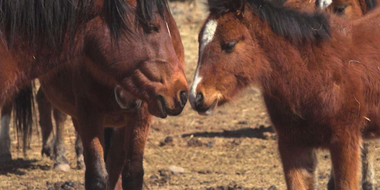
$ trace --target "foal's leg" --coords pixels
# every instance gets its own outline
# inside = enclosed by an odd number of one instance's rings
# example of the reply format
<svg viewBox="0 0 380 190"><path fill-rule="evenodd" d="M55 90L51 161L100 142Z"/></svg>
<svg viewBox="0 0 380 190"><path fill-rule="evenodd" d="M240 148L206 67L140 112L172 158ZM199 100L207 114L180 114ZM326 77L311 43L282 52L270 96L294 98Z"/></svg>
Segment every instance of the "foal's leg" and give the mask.
<svg viewBox="0 0 380 190"><path fill-rule="evenodd" d="M106 189L106 185L108 177L103 157L103 145L104 141L103 122L103 117L100 115L94 113L92 109L88 110L84 109L78 112L78 120L73 118L73 122L82 140L83 147L84 153L84 158L86 167L85 176L85 188L91 190L102 190Z"/></svg>
<svg viewBox="0 0 380 190"><path fill-rule="evenodd" d="M148 112L146 107L142 107L135 115L131 117L130 123L126 128L125 132L124 147L126 154L126 159L124 167L122 173L122 183L123 189L135 189L137 190L142 189L144 172L143 165L143 158L144 150L148 135L150 126L151 125L152 117Z"/></svg>
<svg viewBox="0 0 380 190"><path fill-rule="evenodd" d="M68 161L65 156L65 145L64 141L65 131L65 126L64 124L67 118L67 115L59 110L55 108L54 107L53 112L54 118L56 122L56 135L54 147L54 156L55 154L54 161L54 168L55 170L68 171L70 170L70 166Z"/></svg>
<svg viewBox="0 0 380 190"><path fill-rule="evenodd" d="M313 149L311 148L300 147L295 145L288 145L279 139L278 144L280 153L284 171L286 183L289 190L311 190L318 189L317 182L317 174L316 176L317 171L316 166L317 168L317 161L315 153Z"/></svg>
<svg viewBox="0 0 380 190"><path fill-rule="evenodd" d="M53 151L52 151L54 140L55 142L54 137L48 142L49 137L52 133L53 128L52 117L52 106L50 102L47 99L42 89L40 88L37 93L36 100L38 105L39 115L39 121L41 129L42 137L42 145L41 156L45 155L49 157L53 157Z"/></svg>
<svg viewBox="0 0 380 190"><path fill-rule="evenodd" d="M75 147L77 158L77 169L84 169L85 167L84 159L83 154L83 145L80 137L78 133L76 132L75 131L76 136Z"/></svg>
<svg viewBox="0 0 380 190"><path fill-rule="evenodd" d="M373 153L374 152L370 151L370 145L368 142L364 142L361 149L362 153L361 157L362 159L362 189L365 190L376 190L377 188L377 183L376 183L374 170L373 163Z"/></svg>
<svg viewBox="0 0 380 190"><path fill-rule="evenodd" d="M359 188L360 156L360 143L361 139L360 132L356 133L353 131L348 134L340 134L335 137L333 141L330 145L330 150L334 173L335 180L335 190L354 190Z"/></svg>
<svg viewBox="0 0 380 190"><path fill-rule="evenodd" d="M370 147L369 143L365 142L364 142L361 149L361 153L362 173L362 189L365 190L376 190L377 188L377 184L375 179L375 175L373 165L373 156L369 149ZM333 165L331 171L330 177L327 187L328 185L328 190L335 190Z"/></svg>
<svg viewBox="0 0 380 190"><path fill-rule="evenodd" d="M10 147L10 134L9 136L10 120L13 102L11 102L9 103L4 105L1 112L1 122L0 141L0 162L5 161L9 161L13 158L11 158Z"/></svg>

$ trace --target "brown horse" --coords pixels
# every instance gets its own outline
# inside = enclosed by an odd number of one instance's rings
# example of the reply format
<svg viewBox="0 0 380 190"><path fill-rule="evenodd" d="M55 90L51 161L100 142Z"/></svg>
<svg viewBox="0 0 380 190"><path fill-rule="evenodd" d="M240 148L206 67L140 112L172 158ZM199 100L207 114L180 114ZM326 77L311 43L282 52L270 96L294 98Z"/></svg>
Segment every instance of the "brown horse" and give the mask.
<svg viewBox="0 0 380 190"><path fill-rule="evenodd" d="M374 0L332 0L334 1L328 0L289 0L283 3L285 7L289 7L301 11L312 12L317 10L321 10L338 15L338 16L349 19L354 19L359 18L373 9L378 5L378 1ZM370 146L367 142L363 142L361 149L362 170L362 189L368 190L377 189L377 184L374 173L373 162L373 156L370 150ZM328 190L334 190L334 173L332 169L330 177L328 184Z"/></svg>
<svg viewBox="0 0 380 190"><path fill-rule="evenodd" d="M37 97L40 111L40 122L45 143L51 128L51 115L52 107L49 102L55 107L72 117L74 125L83 142L84 154L86 167L85 182L87 189L102 189L107 188L114 189L117 183L121 172L123 189L141 189L143 182L143 172L142 161L145 144L152 117L145 102L138 111L130 112L137 109L141 105L136 98L119 86L118 83L94 72L88 72L87 66L94 64L92 60L87 57L78 57L74 63L63 65L39 78L43 92L39 92ZM157 12L151 13L156 17L160 17L158 32L167 34L161 36L162 40L171 41L171 49L174 61L179 62L178 68L184 73L184 50L178 29L168 7L164 6L162 18ZM63 122L66 115L55 109L54 114L57 122L57 139L55 145L55 163L68 163L64 157L63 132ZM120 127L116 131L115 137L109 151L107 165L102 158L107 156L105 148L103 127ZM141 45L136 42L130 40L129 47L124 49L127 52L133 52ZM181 108L185 105L187 97L186 93L181 93ZM127 61L129 65L134 63L133 53ZM167 4L166 0L160 0L155 2ZM158 67L158 71L166 71ZM107 175L109 179L106 186Z"/></svg>
<svg viewBox="0 0 380 190"><path fill-rule="evenodd" d="M147 102L150 113L156 116L164 118L168 115L178 115L182 109L181 94L186 94L187 86L183 71L178 67L179 63L168 48L168 40L162 37L162 32L165 26L161 27L162 17L153 17L151 8L158 0L139 0L135 2L127 0L52 0L48 1L42 0L1 0L0 5L0 29L1 33L0 54L0 106L16 91L17 87L51 70L62 63L72 59L76 56L86 56L94 62L87 68L108 80L116 81L124 90L128 89L133 95ZM139 45L132 51L125 51L131 41ZM155 10L161 13L166 5L162 4ZM134 64L126 64L126 60ZM145 34L141 36L141 30Z"/></svg>
<svg viewBox="0 0 380 190"><path fill-rule="evenodd" d="M369 11L373 9L377 6L378 2L377 0L288 0L284 2L274 2L280 5L302 11L311 12L318 10L323 10L327 12L333 13L345 18L349 19L353 19L358 18L369 12Z"/></svg>
<svg viewBox="0 0 380 190"><path fill-rule="evenodd" d="M220 1L208 0L210 13L199 35L200 50L198 66L191 89L190 100L192 107L201 114L210 114L219 106L229 101L240 91L251 84L261 89L269 115L278 135L278 145L288 189L317 189L316 164L314 149L325 148L330 150L335 177L335 189L359 189L360 149L362 134L366 138L375 137L380 134L379 116L380 106L379 96L380 92L380 44L378 38L373 37L380 35L380 29L375 23L380 23L380 9L377 9L361 18L353 21L345 20L335 16L321 13L301 13L287 8L274 6L265 0L224 0Z"/></svg>

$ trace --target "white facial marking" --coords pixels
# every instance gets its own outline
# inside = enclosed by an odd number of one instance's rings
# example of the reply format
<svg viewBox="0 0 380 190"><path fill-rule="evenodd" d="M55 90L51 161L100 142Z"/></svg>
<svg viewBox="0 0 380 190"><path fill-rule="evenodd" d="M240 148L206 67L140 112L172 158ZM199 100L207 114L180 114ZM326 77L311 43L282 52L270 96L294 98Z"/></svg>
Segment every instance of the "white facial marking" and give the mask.
<svg viewBox="0 0 380 190"><path fill-rule="evenodd" d="M194 105L196 97L196 91L197 85L201 82L202 78L203 77L199 76L199 69L201 62L203 54L204 49L207 45L207 44L211 42L214 36L217 26L217 21L215 20L209 20L205 25L202 38L201 41L199 53L199 60L196 71L194 76L193 83L190 89L190 95L189 97L191 105L194 107Z"/></svg>
<svg viewBox="0 0 380 190"><path fill-rule="evenodd" d="M1 119L1 132L0 136L3 137L5 137L9 136L9 132L10 120L10 115L4 115Z"/></svg>
<svg viewBox="0 0 380 190"><path fill-rule="evenodd" d="M166 27L170 37L170 39L171 37L172 39L171 34L167 21L165 21Z"/></svg>
<svg viewBox="0 0 380 190"><path fill-rule="evenodd" d="M322 10L328 7L332 2L332 0L320 0L319 3L319 8Z"/></svg>

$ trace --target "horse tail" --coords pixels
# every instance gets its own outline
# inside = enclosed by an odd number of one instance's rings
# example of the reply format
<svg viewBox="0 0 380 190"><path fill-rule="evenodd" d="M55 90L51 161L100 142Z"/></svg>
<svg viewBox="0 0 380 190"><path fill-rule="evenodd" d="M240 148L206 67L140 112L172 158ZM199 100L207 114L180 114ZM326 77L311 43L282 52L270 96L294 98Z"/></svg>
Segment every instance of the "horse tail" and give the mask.
<svg viewBox="0 0 380 190"><path fill-rule="evenodd" d="M32 83L26 85L22 88L19 91L15 98L13 107L14 123L16 127L16 131L18 140L19 143L20 141L20 136L22 136L23 148L24 157L26 157L26 151L29 146L30 146L30 142L32 137L32 130L34 123L33 114L37 113L36 112L34 101L34 91L35 87L34 82L30 82Z"/></svg>

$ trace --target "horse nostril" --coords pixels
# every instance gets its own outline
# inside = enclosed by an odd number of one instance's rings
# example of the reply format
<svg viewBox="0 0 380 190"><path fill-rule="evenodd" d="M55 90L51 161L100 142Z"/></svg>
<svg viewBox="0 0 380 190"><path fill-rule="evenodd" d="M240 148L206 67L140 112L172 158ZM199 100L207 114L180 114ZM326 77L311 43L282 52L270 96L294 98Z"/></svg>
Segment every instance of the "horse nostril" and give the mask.
<svg viewBox="0 0 380 190"><path fill-rule="evenodd" d="M196 96L195 102L195 106L198 107L199 107L204 104L204 97L202 93L198 93Z"/></svg>
<svg viewBox="0 0 380 190"><path fill-rule="evenodd" d="M180 101L181 107L184 107L186 105L187 101L188 95L185 91L181 91L180 94Z"/></svg>

